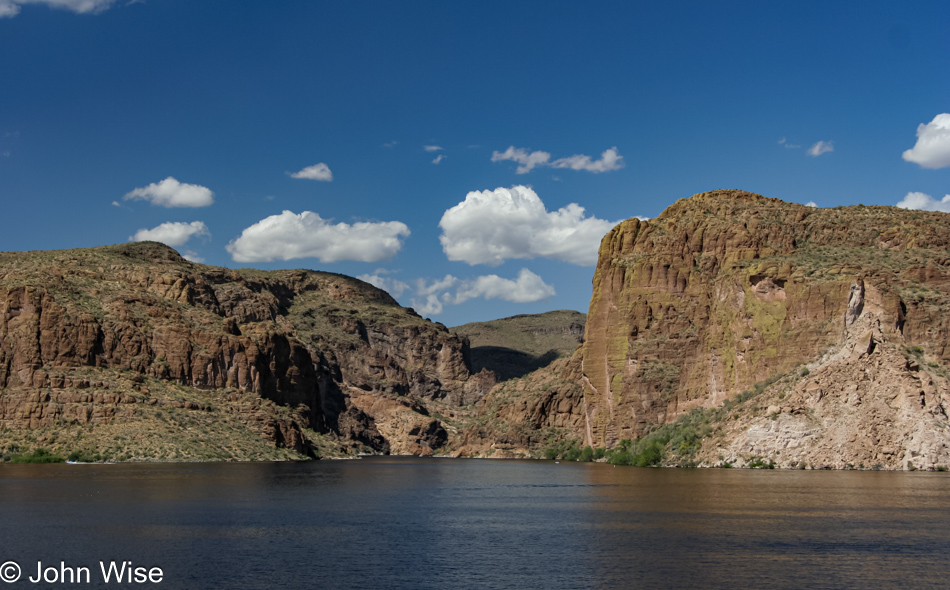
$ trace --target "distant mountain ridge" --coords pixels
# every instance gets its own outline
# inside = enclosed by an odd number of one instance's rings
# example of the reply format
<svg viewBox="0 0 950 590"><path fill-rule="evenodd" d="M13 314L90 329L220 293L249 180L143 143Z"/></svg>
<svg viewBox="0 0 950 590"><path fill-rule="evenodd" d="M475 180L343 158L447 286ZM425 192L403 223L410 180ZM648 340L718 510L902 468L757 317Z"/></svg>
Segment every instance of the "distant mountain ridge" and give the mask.
<svg viewBox="0 0 950 590"><path fill-rule="evenodd" d="M539 314L522 314L496 320L466 324L449 329L454 333L468 338L471 346L471 359L473 371L477 372L483 369L492 370L501 381L521 376L548 365L558 358L571 355L583 341L586 314L571 310L558 310Z"/></svg>

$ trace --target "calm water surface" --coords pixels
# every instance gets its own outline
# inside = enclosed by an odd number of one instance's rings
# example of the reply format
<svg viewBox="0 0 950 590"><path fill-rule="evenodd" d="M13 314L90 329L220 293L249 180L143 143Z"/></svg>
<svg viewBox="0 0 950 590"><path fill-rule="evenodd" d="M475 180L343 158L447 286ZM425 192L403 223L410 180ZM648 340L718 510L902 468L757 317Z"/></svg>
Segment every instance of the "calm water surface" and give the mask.
<svg viewBox="0 0 950 590"><path fill-rule="evenodd" d="M0 562L15 560L23 569L23 578L8 587L42 587L25 579L36 572L36 563L90 567L93 587L99 586L98 562L114 560L164 569L162 588L233 588L556 589L583 588L946 588L950 583L950 476L942 473L830 472L613 468L603 464L555 464L551 462L393 458L291 464L0 465Z"/></svg>

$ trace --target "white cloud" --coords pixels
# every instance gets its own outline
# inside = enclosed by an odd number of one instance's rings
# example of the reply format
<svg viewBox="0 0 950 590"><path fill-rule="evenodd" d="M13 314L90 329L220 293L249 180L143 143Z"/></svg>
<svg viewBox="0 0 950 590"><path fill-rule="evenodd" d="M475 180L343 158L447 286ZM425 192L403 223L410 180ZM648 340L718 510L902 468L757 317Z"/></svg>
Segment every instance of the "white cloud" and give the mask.
<svg viewBox="0 0 950 590"><path fill-rule="evenodd" d="M813 208L817 208L817 204L813 201L810 201L806 203L805 206Z"/></svg>
<svg viewBox="0 0 950 590"><path fill-rule="evenodd" d="M943 199L939 201L924 193L918 192L909 192L901 201L896 204L898 208L929 211L937 211L950 213L950 194L946 195Z"/></svg>
<svg viewBox="0 0 950 590"><path fill-rule="evenodd" d="M433 152L440 151L444 150L444 148L440 146L434 145L424 145L423 148L426 152Z"/></svg>
<svg viewBox="0 0 950 590"><path fill-rule="evenodd" d="M484 275L472 279L460 280L450 274L427 285L423 279L417 281L416 293L425 299L412 299L412 305L421 313L428 315L436 315L442 312L444 305L458 305L474 298L499 299L518 303L537 302L556 295L554 288L543 281L540 276L523 268L515 280L507 279L494 275ZM448 291L453 287L457 287L454 294Z"/></svg>
<svg viewBox="0 0 950 590"><path fill-rule="evenodd" d="M478 297L486 299L499 299L519 303L524 303L540 301L556 295L555 289L543 281L541 277L527 269L522 268L516 280L506 279L493 274L478 277L474 280L461 282L451 303L457 304Z"/></svg>
<svg viewBox="0 0 950 590"><path fill-rule="evenodd" d="M334 224L321 218L317 213L306 211L299 214L286 210L280 214L270 216L243 230L242 234L225 247L236 262L256 262L302 258L316 258L325 263L347 260L370 262L391 258L402 248L402 238L410 235L409 229L403 222L360 222L352 224L342 223Z"/></svg>
<svg viewBox="0 0 950 590"><path fill-rule="evenodd" d="M197 254L196 252L190 250L180 254L183 258L189 261L200 264L205 262L205 259Z"/></svg>
<svg viewBox="0 0 950 590"><path fill-rule="evenodd" d="M538 195L531 189L524 186L516 186L510 189L500 188L493 191L473 191L468 193L464 201L446 211L439 224L442 231L440 238L443 250L450 260L495 266L508 259L522 259L542 257L560 260L579 265L595 266L601 239L617 222L585 216L585 208L573 203L554 212L548 212Z"/></svg>
<svg viewBox="0 0 950 590"><path fill-rule="evenodd" d="M21 5L32 4L44 4L52 8L64 9L72 11L76 13L97 13L109 9L115 2L115 0L0 0L0 18L5 17L13 17L20 13Z"/></svg>
<svg viewBox="0 0 950 590"><path fill-rule="evenodd" d="M135 189L124 196L123 200L146 200L155 205L166 207L199 207L210 206L214 202L213 198L214 194L210 189L199 185L181 183L171 176L158 183L152 183L145 187Z"/></svg>
<svg viewBox="0 0 950 590"><path fill-rule="evenodd" d="M566 158L557 159L550 165L555 168L568 168L574 170L582 170L594 173L599 173L608 171L617 170L624 167L621 156L615 146L602 152L600 160L592 160L590 156L582 155L576 155Z"/></svg>
<svg viewBox="0 0 950 590"><path fill-rule="evenodd" d="M624 167L623 159L615 147L603 151L599 160L594 160L589 156L580 154L551 161L551 154L543 151L529 152L522 148L509 147L505 152L492 151L491 162L506 161L513 161L519 164L516 174L524 174L539 166L587 171L595 173L617 170Z"/></svg>
<svg viewBox="0 0 950 590"><path fill-rule="evenodd" d="M399 142L395 140L392 141L387 143L383 143L383 147L390 148L392 148L396 146Z"/></svg>
<svg viewBox="0 0 950 590"><path fill-rule="evenodd" d="M411 301L411 306L419 313L424 316L431 316L441 314L443 310L443 305L438 296L434 294L426 296L425 300L421 300L413 298Z"/></svg>
<svg viewBox="0 0 950 590"><path fill-rule="evenodd" d="M333 180L332 172L325 163L319 163L314 165L306 167L298 172L290 174L291 178L302 179L308 179L329 182Z"/></svg>
<svg viewBox="0 0 950 590"><path fill-rule="evenodd" d="M442 279L434 280L431 284L427 284L426 279L417 279L415 291L417 295L427 296L448 290L453 286L458 283L459 279L451 275L447 275Z"/></svg>
<svg viewBox="0 0 950 590"><path fill-rule="evenodd" d="M112 206L119 207L121 207L121 204L117 201L113 201L112 204Z"/></svg>
<svg viewBox="0 0 950 590"><path fill-rule="evenodd" d="M19 14L20 10L19 5L10 0L0 0L0 18L11 18Z"/></svg>
<svg viewBox="0 0 950 590"><path fill-rule="evenodd" d="M451 300L452 296L447 291L459 282L459 279L451 275L447 275L443 278L434 280L429 284L425 279L416 279L414 293L423 299L411 298L411 306L419 313L425 316L429 316L441 314L443 310L443 299L447 302Z"/></svg>
<svg viewBox="0 0 950 590"><path fill-rule="evenodd" d="M401 296L404 292L410 288L408 284L400 280L385 276L382 276L389 273L383 269L378 269L372 274L363 274L355 277L389 293L392 297L397 298Z"/></svg>
<svg viewBox="0 0 950 590"><path fill-rule="evenodd" d="M183 245L191 238L197 236L210 237L210 233L206 225L201 220L189 223L183 222L167 222L151 229L140 229L134 235L129 237L129 241L153 241L160 242L172 247L178 247Z"/></svg>
<svg viewBox="0 0 950 590"><path fill-rule="evenodd" d="M413 298L410 304L422 315L437 315L443 312L444 305L457 305L475 298L492 299L501 299L517 303L526 303L544 300L556 295L554 287L545 283L541 277L527 269L522 268L516 280L506 279L494 274L479 276L472 279L461 280L451 275L435 280L430 283L423 279L416 280L415 294L420 298ZM455 293L449 292L455 287Z"/></svg>
<svg viewBox="0 0 950 590"><path fill-rule="evenodd" d="M950 113L943 113L935 116L929 124L919 124L917 131L917 141L914 147L903 152L902 158L907 161L919 164L922 168L936 169L950 166Z"/></svg>
<svg viewBox="0 0 950 590"><path fill-rule="evenodd" d="M511 146L504 152L493 151L491 161L494 162L510 160L520 164L516 170L516 174L524 174L531 171L535 167L541 165L547 165L551 156L549 152L537 151L529 153L524 149Z"/></svg>
<svg viewBox="0 0 950 590"><path fill-rule="evenodd" d="M826 153L834 151L833 142L818 141L807 150L807 154L811 156L816 157Z"/></svg>
<svg viewBox="0 0 950 590"><path fill-rule="evenodd" d="M444 159L447 157L443 154L439 154L436 158L432 160L432 163L437 165L438 164Z"/></svg>

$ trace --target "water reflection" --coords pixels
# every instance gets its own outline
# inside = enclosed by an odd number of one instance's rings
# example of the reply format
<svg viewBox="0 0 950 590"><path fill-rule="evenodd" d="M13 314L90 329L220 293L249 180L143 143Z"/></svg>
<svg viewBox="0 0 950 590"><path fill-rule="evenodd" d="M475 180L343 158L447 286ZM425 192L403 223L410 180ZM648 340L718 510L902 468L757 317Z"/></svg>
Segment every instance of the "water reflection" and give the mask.
<svg viewBox="0 0 950 590"><path fill-rule="evenodd" d="M0 558L30 563L64 561L93 566L101 559L132 560L138 565L160 565L166 571L165 588L213 587L442 588L779 588L938 587L950 574L946 557L950 544L950 477L918 473L636 469L597 464L441 459L375 458L295 464L196 464L85 466L46 465L0 466Z"/></svg>
<svg viewBox="0 0 950 590"><path fill-rule="evenodd" d="M744 587L793 588L942 587L950 571L946 558L950 546L947 517L949 480L942 475L871 472L834 472L614 469L590 469L592 480L614 485L596 489L594 495L599 528L598 551L604 563L597 587L618 588L624 580L641 580L654 587Z"/></svg>

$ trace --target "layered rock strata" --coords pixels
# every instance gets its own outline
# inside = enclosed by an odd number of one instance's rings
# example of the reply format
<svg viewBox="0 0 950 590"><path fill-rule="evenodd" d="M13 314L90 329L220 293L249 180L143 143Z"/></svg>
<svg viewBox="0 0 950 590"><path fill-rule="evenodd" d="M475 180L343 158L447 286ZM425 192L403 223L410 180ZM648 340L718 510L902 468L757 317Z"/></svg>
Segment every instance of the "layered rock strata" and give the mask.
<svg viewBox="0 0 950 590"><path fill-rule="evenodd" d="M203 390L247 391L283 406L299 408L305 424L262 428L276 443L299 438L290 431L304 427L355 441L377 452L388 452L393 444L408 450L403 438L415 440L416 435L390 428L384 437L363 405L354 403L354 393L410 402L409 407L430 402L456 406L475 402L492 384L489 375L469 383L468 342L397 304L388 294L354 278L310 271L238 271L195 264L182 259L174 250L151 242L90 249L46 252L0 253L0 420L6 427L37 427L61 420L90 421L122 418L120 407L136 397L114 378L77 377L77 370L86 367L157 379Z"/></svg>
<svg viewBox="0 0 950 590"><path fill-rule="evenodd" d="M653 425L668 422L694 408L713 407L758 383L818 357L823 351L841 346L847 337L846 325L865 312L877 314L883 333L909 346L918 345L940 362L947 363L950 316L939 313L950 293L950 227L945 214L907 211L886 207L811 208L739 191L717 191L678 201L653 221L628 220L615 227L602 241L583 348L581 352L585 405L584 439L597 446L611 446L620 440L640 437Z"/></svg>
<svg viewBox="0 0 950 590"><path fill-rule="evenodd" d="M498 447L499 432L508 438L501 450L513 454L536 453L546 441L572 437L588 445L611 448L623 439L637 439L693 410L710 411L747 392L766 393L728 413L713 439L705 441L700 463L754 462L756 456L785 457L781 463L898 468L948 466L947 382L950 336L950 224L947 214L861 206L817 209L735 190L720 190L681 199L653 220L630 219L616 226L602 241L584 340L571 362L498 387L480 403L484 422L470 430L462 453L484 454ZM782 377L780 385L764 387Z"/></svg>

